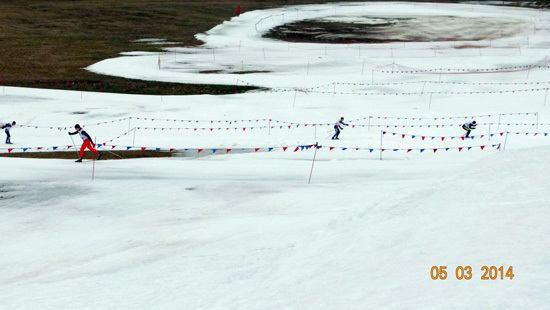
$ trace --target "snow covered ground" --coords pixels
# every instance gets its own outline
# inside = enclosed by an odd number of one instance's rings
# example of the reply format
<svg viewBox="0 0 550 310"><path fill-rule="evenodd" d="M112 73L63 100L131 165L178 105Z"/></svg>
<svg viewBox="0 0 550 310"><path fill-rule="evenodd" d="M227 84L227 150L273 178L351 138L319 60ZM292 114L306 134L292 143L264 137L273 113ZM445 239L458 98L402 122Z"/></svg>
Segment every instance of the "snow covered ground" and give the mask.
<svg viewBox="0 0 550 310"><path fill-rule="evenodd" d="M103 61L88 68L92 71L120 76L167 81L261 85L271 90L227 96L137 96L3 87L0 92L1 122L18 121L12 132L13 146L0 146L0 152L23 152L39 148L72 151L68 130L78 122L109 151L135 147L178 149L183 157L96 162L93 182L91 161L79 164L66 160L0 158L0 309L305 309L514 308L545 309L550 301L549 222L550 105L547 101L550 12L466 4L342 3L248 12L198 36L207 43L202 48L173 48L160 56L141 53ZM403 16L455 16L466 21L476 18L515 20L520 26L495 41L332 45L279 42L260 38L271 27L300 19L321 18L350 21L390 15ZM514 279L482 280L482 266L513 267ZM332 124L343 115L349 123L338 141L330 140ZM472 139L461 139L461 124L474 118L479 124ZM447 280L431 280L432 266L448 266ZM456 266L472 266L471 280L457 280ZM311 181L308 185L314 153L316 158ZM242 75L237 71L270 71ZM318 143L321 149L298 147ZM219 69L221 74L199 73Z"/></svg>

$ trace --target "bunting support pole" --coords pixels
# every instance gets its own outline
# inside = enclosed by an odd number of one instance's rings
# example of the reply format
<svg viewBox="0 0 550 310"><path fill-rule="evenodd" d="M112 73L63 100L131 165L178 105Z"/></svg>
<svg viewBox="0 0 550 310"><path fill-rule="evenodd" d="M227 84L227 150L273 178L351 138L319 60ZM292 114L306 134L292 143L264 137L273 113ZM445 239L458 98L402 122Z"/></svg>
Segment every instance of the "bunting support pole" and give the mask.
<svg viewBox="0 0 550 310"><path fill-rule="evenodd" d="M499 115L497 127L497 131L499 131L501 119L501 115L503 115L499 113Z"/></svg>
<svg viewBox="0 0 550 310"><path fill-rule="evenodd" d="M371 121L371 116L370 115L368 121L368 125L367 128L368 126L368 131L370 131Z"/></svg>
<svg viewBox="0 0 550 310"><path fill-rule="evenodd" d="M380 146L380 160L382 160L382 146L383 136L383 132L381 129L381 133Z"/></svg>
<svg viewBox="0 0 550 310"><path fill-rule="evenodd" d="M509 134L508 130L506 133L505 140L503 146L502 151L505 151L506 144L508 136L508 132Z"/></svg>
<svg viewBox="0 0 550 310"><path fill-rule="evenodd" d="M432 97L433 93L431 93L430 96L429 105L429 109L431 109Z"/></svg>
<svg viewBox="0 0 550 310"><path fill-rule="evenodd" d="M316 153L318 148L318 142L316 142L315 146L314 144L315 150L314 155L311 168L310 172L309 181L308 179L308 184L310 184L313 170L316 157Z"/></svg>
<svg viewBox="0 0 550 310"><path fill-rule="evenodd" d="M295 90L295 94L293 102L293 108L294 108L296 100L297 94L297 90Z"/></svg>
<svg viewBox="0 0 550 310"><path fill-rule="evenodd" d="M314 126L314 139L316 139L317 133L317 125L316 124L312 125Z"/></svg>
<svg viewBox="0 0 550 310"><path fill-rule="evenodd" d="M92 181L94 181L95 173L95 163L96 159L94 156L93 162L92 177ZM94 137L95 141L95 145L97 145L97 137Z"/></svg>
<svg viewBox="0 0 550 310"><path fill-rule="evenodd" d="M271 119L269 119L268 122L268 135L270 135L271 123Z"/></svg>
<svg viewBox="0 0 550 310"><path fill-rule="evenodd" d="M539 112L536 112L536 128L538 131L539 123Z"/></svg>
<svg viewBox="0 0 550 310"><path fill-rule="evenodd" d="M425 82L424 80L422 90L420 95L422 98L426 84L426 80Z"/></svg>
<svg viewBox="0 0 550 310"><path fill-rule="evenodd" d="M489 123L489 130L488 139L490 142L491 138L491 123Z"/></svg>
<svg viewBox="0 0 550 310"><path fill-rule="evenodd" d="M128 132L130 132L131 128L131 117L129 117L128 120Z"/></svg>
<svg viewBox="0 0 550 310"><path fill-rule="evenodd" d="M133 148L135 146L135 142L136 130L137 132L136 127L134 127L133 131L134 129L134 132L132 146Z"/></svg>
<svg viewBox="0 0 550 310"><path fill-rule="evenodd" d="M546 106L547 97L548 89L548 87L545 92L544 106Z"/></svg>

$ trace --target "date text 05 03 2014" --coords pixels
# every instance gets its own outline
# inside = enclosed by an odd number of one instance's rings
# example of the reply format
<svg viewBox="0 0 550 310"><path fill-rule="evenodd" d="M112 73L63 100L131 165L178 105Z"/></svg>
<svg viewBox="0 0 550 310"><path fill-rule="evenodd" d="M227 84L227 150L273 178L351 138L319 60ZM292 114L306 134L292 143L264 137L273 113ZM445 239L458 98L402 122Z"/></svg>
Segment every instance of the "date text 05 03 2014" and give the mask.
<svg viewBox="0 0 550 310"><path fill-rule="evenodd" d="M512 280L515 276L513 272L513 266L509 266L507 269L503 266L498 267L494 266L481 266L480 279L483 280L496 280L498 279L503 280L507 279ZM473 278L472 267L470 266L458 266L455 270L455 275L456 279L461 280L470 280ZM430 275L433 280L444 280L448 278L447 266L433 266L430 271Z"/></svg>

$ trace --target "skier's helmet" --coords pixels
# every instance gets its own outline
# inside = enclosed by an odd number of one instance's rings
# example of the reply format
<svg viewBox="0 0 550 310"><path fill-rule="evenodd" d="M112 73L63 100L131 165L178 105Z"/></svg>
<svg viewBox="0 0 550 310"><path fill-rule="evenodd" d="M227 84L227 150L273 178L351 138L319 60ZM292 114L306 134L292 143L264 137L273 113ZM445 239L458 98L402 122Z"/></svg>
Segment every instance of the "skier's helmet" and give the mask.
<svg viewBox="0 0 550 310"><path fill-rule="evenodd" d="M78 124L77 124L73 127L76 129L80 129L82 127Z"/></svg>
<svg viewBox="0 0 550 310"><path fill-rule="evenodd" d="M339 118L342 120L344 120L344 117Z"/></svg>
<svg viewBox="0 0 550 310"><path fill-rule="evenodd" d="M14 121L13 120L12 125L16 125L16 121Z"/></svg>
<svg viewBox="0 0 550 310"><path fill-rule="evenodd" d="M475 120L471 123L475 125L476 124L477 124Z"/></svg>

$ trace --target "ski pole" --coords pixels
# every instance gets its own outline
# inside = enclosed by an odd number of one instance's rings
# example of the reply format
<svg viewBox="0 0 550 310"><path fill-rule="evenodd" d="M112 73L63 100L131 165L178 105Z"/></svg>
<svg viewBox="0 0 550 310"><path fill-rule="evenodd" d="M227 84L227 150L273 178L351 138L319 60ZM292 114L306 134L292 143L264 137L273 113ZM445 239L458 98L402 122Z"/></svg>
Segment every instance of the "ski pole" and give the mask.
<svg viewBox="0 0 550 310"><path fill-rule="evenodd" d="M78 155L78 158L80 158L80 155L77 149L73 139L71 135L70 134L70 138L75 149L75 153L76 151Z"/></svg>
<svg viewBox="0 0 550 310"><path fill-rule="evenodd" d="M106 150L104 149L103 151L107 152L121 159L125 158L124 157L108 150Z"/></svg>

